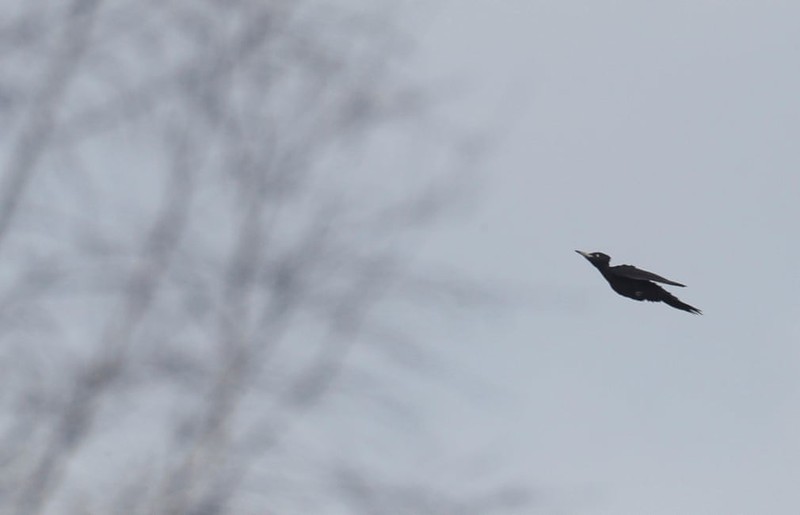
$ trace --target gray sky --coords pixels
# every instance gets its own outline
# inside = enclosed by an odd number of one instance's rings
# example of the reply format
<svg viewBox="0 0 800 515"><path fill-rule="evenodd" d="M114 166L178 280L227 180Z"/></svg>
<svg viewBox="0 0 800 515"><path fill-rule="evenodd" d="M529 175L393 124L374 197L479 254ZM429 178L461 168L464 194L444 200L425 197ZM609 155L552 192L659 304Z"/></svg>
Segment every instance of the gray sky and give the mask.
<svg viewBox="0 0 800 515"><path fill-rule="evenodd" d="M800 307L797 291L800 95L800 3L771 1L436 0L399 3L397 22L411 31L412 63L400 73L438 93L435 115L399 125L400 145L388 124L369 134L364 155L322 156L319 181L280 218L292 220L270 231L270 244L281 242L264 277L280 278L289 253L321 217L315 195L353 205L354 226L340 232L345 251L384 246L418 251L418 265L493 286L512 301L467 308L446 300L388 296L331 388L308 402L287 400L287 428L282 426L282 376L292 378L326 342L321 327L299 318L265 371L266 398L254 387L240 411L274 429L280 441L255 460L240 502L260 513L352 513L342 492L348 468L366 489L359 501L369 504L371 489L395 502L456 500L473 509L498 487L521 485L533 490L533 505L525 513L600 515L795 515L800 512ZM139 248L163 200L163 172L177 167L160 135L195 120L190 81L179 81L152 113L106 133L100 116L96 136L43 159L31 187L29 218L20 217L20 240L5 245L22 264L29 255L56 256L81 285L85 257L111 263L96 276L101 282L129 268L125 256L149 256ZM123 481L115 471L177 470L152 458L175 448L172 421L196 421L194 382L148 384L143 378L165 379L171 353L159 354L164 339L202 380L217 381L201 365L216 364L217 325L228 326L225 309L211 321L184 299L192 286L178 273L181 286L155 304L131 362L145 386L120 394L106 389L110 409L65 476L63 502L113 490ZM117 95L172 75L182 44L205 59L205 49L164 27L195 11L182 3L127 21L142 6L108 4L101 32L112 45L98 47L59 116L103 103L103 93ZM71 323L20 339L3 348L3 383L68 394L84 360L114 324L118 305L106 298L136 298L135 289L111 286L109 296L53 297L45 307ZM366 223L369 243L356 240L363 214L447 169L452 130L488 136L490 153L463 154L480 180L455 184L453 212L420 240ZM188 269L206 273L212 301L238 274L223 275L233 239L236 195L207 185L196 192L198 212L187 230ZM607 252L616 263L631 263L688 285L671 291L706 314L696 317L661 304L638 303L618 296L574 249ZM287 157L319 121L344 113L336 101L321 117L293 97L290 77L287 97L266 95L252 116L233 117L261 129L260 116L290 121L300 136L265 140L286 146ZM10 56L8 91L24 93L27 74L49 67L27 59L52 45L49 37ZM338 291L351 271L333 256L309 267L308 283L324 276L319 292ZM332 30L309 48L330 41L336 51L338 24L313 2L298 26ZM355 38L352 66L385 54ZM260 74L241 83L244 98L262 98ZM364 83L370 102L374 87L392 101L390 80ZM5 413L18 419L15 391L5 388ZM282 292L281 281L260 288L265 305ZM230 146L258 162L263 145ZM237 104L220 82L209 87L230 107ZM19 152L12 122L2 152ZM229 35L212 37L222 65ZM19 355L48 366L31 375ZM105 69L109 62L108 92L91 72ZM232 35L246 10L230 10ZM331 125L321 142L338 141L339 127ZM303 60L297 83L312 85ZM215 161L220 148L213 146L198 161ZM407 333L419 345L390 344ZM204 142L203 126L186 140ZM380 13L384 2L359 2ZM59 414L37 407L55 425ZM138 42L156 34L151 51ZM94 316L100 303L110 316ZM20 11L24 2L4 2Z"/></svg>
<svg viewBox="0 0 800 515"><path fill-rule="evenodd" d="M463 127L479 127L499 112L514 116L485 166L488 177L483 201L473 214L454 221L425 245L427 257L491 281L530 289L530 303L494 321L467 318L434 333L448 343L444 357L493 387L485 399L465 393L458 402L431 395L431 411L449 414L435 423L445 452L484 451L497 457L497 475L545 489L546 509L585 514L794 514L800 511L800 303L797 298L800 164L797 142L800 125L800 69L798 65L800 4L794 2L684 1L661 3L627 1L447 1L422 28L421 68L428 76L461 83L448 108ZM681 299L704 310L705 316L692 316L660 304L637 303L614 294L602 278L574 249L607 252L615 263L632 263L689 285L676 292Z"/></svg>

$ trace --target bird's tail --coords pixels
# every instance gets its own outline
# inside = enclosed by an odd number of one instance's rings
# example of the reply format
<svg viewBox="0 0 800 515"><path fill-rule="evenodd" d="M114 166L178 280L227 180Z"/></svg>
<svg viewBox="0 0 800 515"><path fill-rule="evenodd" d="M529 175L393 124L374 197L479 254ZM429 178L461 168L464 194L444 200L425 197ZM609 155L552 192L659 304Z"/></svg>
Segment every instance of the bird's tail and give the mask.
<svg viewBox="0 0 800 515"><path fill-rule="evenodd" d="M683 310L693 314L702 314L701 310L692 306L681 301L677 298L671 295L668 295L662 300L667 304L677 309Z"/></svg>

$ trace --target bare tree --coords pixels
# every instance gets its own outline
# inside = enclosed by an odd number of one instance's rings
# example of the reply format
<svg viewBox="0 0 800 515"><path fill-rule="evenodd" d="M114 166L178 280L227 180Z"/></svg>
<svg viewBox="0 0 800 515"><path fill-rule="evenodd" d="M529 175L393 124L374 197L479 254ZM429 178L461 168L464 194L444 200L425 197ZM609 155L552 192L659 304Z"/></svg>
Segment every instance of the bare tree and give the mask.
<svg viewBox="0 0 800 515"><path fill-rule="evenodd" d="M48 2L15 2L0 30L0 46L7 57L0 65L0 98L5 165L0 178L0 325L3 392L0 425L0 510L4 513L236 513L297 512L313 493L300 495L285 460L306 461L313 451L294 448L285 441L337 382L355 342L380 336L382 301L443 286L417 276L408 244L448 201L445 188L453 185L449 167L429 166L415 173L390 161L424 104L423 95L402 76L401 58L407 46L386 16L363 5L311 0L118 0L75 0L58 5ZM374 487L349 465L333 490L351 500ZM413 139L419 155L431 155L421 140ZM348 509L379 513L361 501ZM380 499L400 506L396 493ZM430 494L407 494L406 504ZM484 511L476 501L469 513Z"/></svg>

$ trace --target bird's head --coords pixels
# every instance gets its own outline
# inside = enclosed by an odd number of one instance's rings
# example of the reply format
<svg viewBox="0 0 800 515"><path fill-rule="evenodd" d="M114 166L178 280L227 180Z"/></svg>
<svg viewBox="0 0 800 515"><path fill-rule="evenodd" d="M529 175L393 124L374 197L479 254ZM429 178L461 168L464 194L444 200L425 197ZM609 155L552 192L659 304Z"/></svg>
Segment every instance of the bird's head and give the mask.
<svg viewBox="0 0 800 515"><path fill-rule="evenodd" d="M590 253L577 250L575 251L584 257L597 268L604 268L609 266L610 260L610 256L601 252L594 252Z"/></svg>

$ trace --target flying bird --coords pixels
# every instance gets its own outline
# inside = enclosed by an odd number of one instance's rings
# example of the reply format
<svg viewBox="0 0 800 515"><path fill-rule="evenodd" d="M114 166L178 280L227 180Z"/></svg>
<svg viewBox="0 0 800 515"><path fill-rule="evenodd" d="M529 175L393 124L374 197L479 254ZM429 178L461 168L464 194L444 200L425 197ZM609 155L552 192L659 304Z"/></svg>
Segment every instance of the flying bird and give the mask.
<svg viewBox="0 0 800 515"><path fill-rule="evenodd" d="M615 292L623 296L639 301L663 302L674 308L686 311L695 314L702 314L701 310L681 301L656 283L660 283L684 288L685 285L665 278L651 272L639 269L630 265L624 265L610 266L610 256L600 252L591 253L575 250L599 270Z"/></svg>

